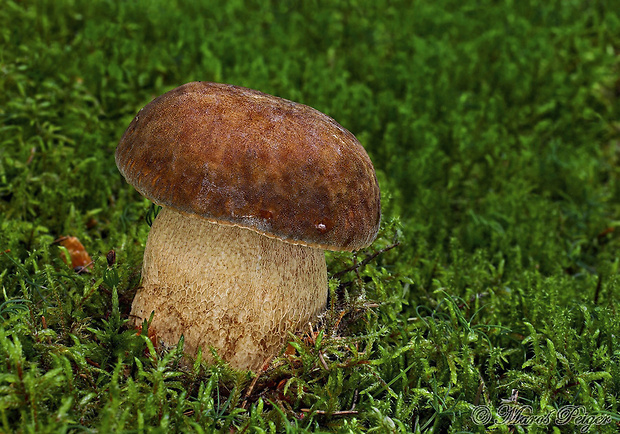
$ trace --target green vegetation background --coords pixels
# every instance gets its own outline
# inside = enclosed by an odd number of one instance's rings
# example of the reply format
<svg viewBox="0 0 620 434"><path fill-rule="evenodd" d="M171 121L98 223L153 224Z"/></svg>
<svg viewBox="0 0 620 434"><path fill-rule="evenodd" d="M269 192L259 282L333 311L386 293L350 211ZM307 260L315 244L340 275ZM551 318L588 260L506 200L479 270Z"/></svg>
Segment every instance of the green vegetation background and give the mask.
<svg viewBox="0 0 620 434"><path fill-rule="evenodd" d="M436 1L182 1L4 0L0 9L0 283L0 432L298 432L305 431L362 432L483 432L470 416L481 404L489 407L488 429L510 433L499 407L516 390L520 402L542 416L571 404L607 419L600 431L615 432L620 416L619 230L620 222L620 14L617 1L454 0ZM243 85L313 106L335 118L361 140L376 165L383 194L384 226L376 244L359 254L329 254L331 305L323 325L293 339L294 354L283 355L257 378L230 370L223 363L183 365L179 350L157 348L124 324L139 280L149 204L118 175L113 156L116 143L139 108L161 93L193 79ZM76 273L62 261L58 237L77 236L95 261L92 273ZM528 426L522 422L515 431L571 432L580 426ZM116 251L116 263L107 265L106 252ZM399 246L367 259L399 241Z"/></svg>

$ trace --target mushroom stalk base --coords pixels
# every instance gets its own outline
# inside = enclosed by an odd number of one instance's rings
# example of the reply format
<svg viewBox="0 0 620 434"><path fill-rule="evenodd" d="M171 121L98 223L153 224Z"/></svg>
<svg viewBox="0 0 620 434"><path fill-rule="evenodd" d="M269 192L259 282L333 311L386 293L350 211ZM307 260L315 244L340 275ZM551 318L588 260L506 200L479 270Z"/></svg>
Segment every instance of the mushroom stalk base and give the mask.
<svg viewBox="0 0 620 434"><path fill-rule="evenodd" d="M142 283L133 302L131 314L137 327L154 312L154 317L148 332L167 345L175 345L184 334L185 352L194 355L201 346L204 354L210 354L208 347L214 347L220 356L237 369L259 370L266 359L277 354L288 339L288 332L296 332L325 309L327 297L327 272L323 250L301 245L295 245L261 235L248 229L216 224L203 219L164 208L154 221L146 244L142 274Z"/></svg>

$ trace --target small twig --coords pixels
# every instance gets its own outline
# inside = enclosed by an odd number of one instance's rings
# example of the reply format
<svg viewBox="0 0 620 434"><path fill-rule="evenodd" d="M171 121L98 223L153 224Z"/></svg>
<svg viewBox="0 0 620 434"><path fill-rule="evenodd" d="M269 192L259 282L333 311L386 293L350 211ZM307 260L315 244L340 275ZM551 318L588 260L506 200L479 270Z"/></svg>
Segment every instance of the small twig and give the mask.
<svg viewBox="0 0 620 434"><path fill-rule="evenodd" d="M244 396L244 400L241 406L241 408L245 409L246 408L248 399L252 392L257 382L261 375L267 368L271 362L271 361L273 357L272 355L271 357L267 358L261 367L260 372L253 380L249 387Z"/></svg>
<svg viewBox="0 0 620 434"><path fill-rule="evenodd" d="M352 406L350 410L350 411L354 411L355 408L357 403L358 397L358 389L355 389Z"/></svg>
<svg viewBox="0 0 620 434"><path fill-rule="evenodd" d="M333 274L332 277L339 277L351 271L357 270L367 264L378 256L400 245L399 241L396 242L374 253L366 258L362 261L351 266L346 269L340 271Z"/></svg>
<svg viewBox="0 0 620 434"><path fill-rule="evenodd" d="M318 356L319 354L319 358L324 368L325 368L328 372L329 368L325 360L321 351L319 351Z"/></svg>
<svg viewBox="0 0 620 434"><path fill-rule="evenodd" d="M337 331L341 321L346 314L347 312L346 310L342 310L340 313L339 317L335 324L333 328Z"/></svg>
<svg viewBox="0 0 620 434"><path fill-rule="evenodd" d="M320 410L313 410L305 408L301 408L301 412L308 413L313 411L314 413L323 415L325 414L329 414L333 416L348 415L358 414L358 411L353 410L335 411L330 413L326 411Z"/></svg>
<svg viewBox="0 0 620 434"><path fill-rule="evenodd" d="M82 266L79 266L75 268L75 270L76 274L89 273L90 273L89 267L91 267L92 268L94 264L94 261L90 261L90 262Z"/></svg>
<svg viewBox="0 0 620 434"><path fill-rule="evenodd" d="M92 366L97 367L95 368L100 368L101 366L96 362L86 357L85 360L86 362Z"/></svg>

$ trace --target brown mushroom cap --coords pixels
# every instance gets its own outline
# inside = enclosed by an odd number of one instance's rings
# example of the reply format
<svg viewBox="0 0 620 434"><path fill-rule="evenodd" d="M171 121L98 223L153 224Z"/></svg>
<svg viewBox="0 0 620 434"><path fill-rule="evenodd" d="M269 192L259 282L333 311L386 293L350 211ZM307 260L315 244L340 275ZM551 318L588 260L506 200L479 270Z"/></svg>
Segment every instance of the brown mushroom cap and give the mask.
<svg viewBox="0 0 620 434"><path fill-rule="evenodd" d="M116 150L116 163L123 176L143 195L158 204L186 213L196 214L210 221L242 227L293 243L333 250L355 250L369 245L376 236L380 220L380 193L373 166L366 152L353 135L331 118L310 107L243 87L205 82L192 82L174 89L155 99L141 110L128 127Z"/></svg>

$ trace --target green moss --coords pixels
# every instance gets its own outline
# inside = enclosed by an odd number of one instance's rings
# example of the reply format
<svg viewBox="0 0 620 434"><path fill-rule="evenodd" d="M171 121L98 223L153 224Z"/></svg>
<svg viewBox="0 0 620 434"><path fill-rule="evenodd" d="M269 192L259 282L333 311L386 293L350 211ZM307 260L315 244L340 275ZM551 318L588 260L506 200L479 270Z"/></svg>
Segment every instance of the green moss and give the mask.
<svg viewBox="0 0 620 434"><path fill-rule="evenodd" d="M41 0L26 2L6 0L0 10L0 359L0 432L483 432L471 417L484 404L492 417L486 428L509 433L501 405L512 396L541 416L572 405L608 418L599 431L614 433L620 420L620 330L618 273L620 180L618 144L620 19L615 1L462 1L422 2L348 1L288 3L214 0L210 2ZM221 81L251 87L310 105L329 114L359 137L375 163L383 195L384 219L380 236L371 248L354 254L329 253L330 307L322 322L291 338L291 346L259 377L229 369L224 363L185 362L181 347L159 348L127 327L127 319L138 282L151 205L123 181L114 164L115 145L137 110L156 95L191 80ZM77 236L93 259L92 271L77 273L61 259L60 236ZM547 432L551 427L520 425L515 431ZM572 423L555 429L579 429ZM112 249L116 261L105 260Z"/></svg>

